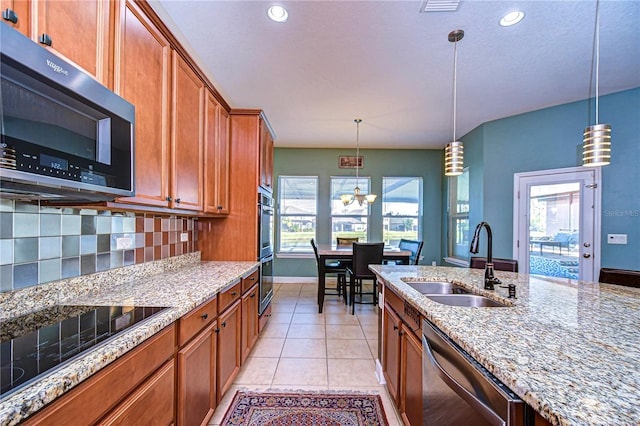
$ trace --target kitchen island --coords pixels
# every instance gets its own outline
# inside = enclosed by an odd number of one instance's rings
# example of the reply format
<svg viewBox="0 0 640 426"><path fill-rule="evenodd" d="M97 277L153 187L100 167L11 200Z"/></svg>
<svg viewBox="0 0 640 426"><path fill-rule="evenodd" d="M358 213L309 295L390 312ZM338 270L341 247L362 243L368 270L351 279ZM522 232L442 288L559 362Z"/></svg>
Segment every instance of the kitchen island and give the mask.
<svg viewBox="0 0 640 426"><path fill-rule="evenodd" d="M97 346L83 352L75 358L18 389L0 401L0 425L4 426L17 424L94 375L178 320L190 311L226 289L246 274L258 267L258 262L200 262L200 252L159 261L127 267L28 288L24 290L8 293L0 293L0 317L3 321L50 306L63 305L161 307L168 308Z"/></svg>
<svg viewBox="0 0 640 426"><path fill-rule="evenodd" d="M567 425L640 425L640 290L612 285L497 271L495 275L503 281L494 291L483 290L484 270L446 267L371 265L370 269L374 271L380 280L419 311L422 316L430 321L552 424ZM486 296L510 306L502 308L474 308L449 306L432 301L408 285L403 279L453 282L474 293ZM517 299L508 299L507 284L515 284Z"/></svg>

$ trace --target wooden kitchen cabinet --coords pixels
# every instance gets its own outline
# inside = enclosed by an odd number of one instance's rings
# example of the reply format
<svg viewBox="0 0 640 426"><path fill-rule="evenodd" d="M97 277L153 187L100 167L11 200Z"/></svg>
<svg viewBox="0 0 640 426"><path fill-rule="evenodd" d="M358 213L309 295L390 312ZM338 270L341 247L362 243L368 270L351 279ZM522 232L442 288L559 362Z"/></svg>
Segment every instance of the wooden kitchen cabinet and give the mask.
<svg viewBox="0 0 640 426"><path fill-rule="evenodd" d="M55 425L94 424L101 419L129 418L129 413L143 413L150 418L170 419L166 424L174 423L174 405L175 391L173 370L176 335L176 327L171 325L150 338L142 344L56 400L27 419L23 424L28 425ZM164 406L161 414L154 404L158 401L172 401ZM161 424L150 422L146 424Z"/></svg>
<svg viewBox="0 0 640 426"><path fill-rule="evenodd" d="M261 119L260 124L260 179L261 177L260 185L271 190L273 187L273 158L274 144L271 132L266 121Z"/></svg>
<svg viewBox="0 0 640 426"><path fill-rule="evenodd" d="M420 333L420 317L414 309L408 305L391 290L385 286L384 292L385 302L383 316L382 366L389 393L396 405L405 425L422 425L422 347L421 338L414 333Z"/></svg>
<svg viewBox="0 0 640 426"><path fill-rule="evenodd" d="M217 101L211 92L207 90L206 94L205 117L204 148L204 198L205 202L204 209L205 213L224 214L229 214L229 114Z"/></svg>
<svg viewBox="0 0 640 426"><path fill-rule="evenodd" d="M169 42L133 1L123 2L117 25L117 54L115 58L115 91L135 106L136 117L135 130L135 181L136 196L118 199L121 202L141 204L169 208L169 157L170 153L169 122L169 107L171 60L171 51Z"/></svg>
<svg viewBox="0 0 640 426"><path fill-rule="evenodd" d="M177 353L177 425L197 425L206 424L212 416L217 404L216 382L217 342L218 325L217 318L217 298L214 297L191 311L180 319L178 331L178 341L179 349Z"/></svg>
<svg viewBox="0 0 640 426"><path fill-rule="evenodd" d="M218 335L217 380L217 389L218 403L233 381L241 367L241 341L242 333L241 302L242 284L240 279L225 290L218 294L218 326L219 330Z"/></svg>
<svg viewBox="0 0 640 426"><path fill-rule="evenodd" d="M0 9L2 13L3 22L17 30L27 37L31 37L32 20L31 19L31 1L27 0L0 0ZM15 18L16 22L12 22Z"/></svg>
<svg viewBox="0 0 640 426"><path fill-rule="evenodd" d="M242 333L241 362L244 363L245 361L259 337L259 317L258 313L259 307L259 284L256 282L253 286L248 289L246 293L244 293L241 300Z"/></svg>
<svg viewBox="0 0 640 426"><path fill-rule="evenodd" d="M260 165L263 155L260 144L261 134L261 129L267 131L272 141L272 134L264 113L260 110L232 110L230 114L230 159L232 166L229 171L229 189L232 194L230 198L230 212L224 220L210 219L198 220L198 230L203 260L220 260L255 261L257 257L258 239L258 212L257 208L258 194L258 189L262 182ZM242 238L235 239L233 244L228 244L220 235L242 235Z"/></svg>
<svg viewBox="0 0 640 426"><path fill-rule="evenodd" d="M108 87L113 87L108 78L109 57L112 47L110 40L113 33L111 25L111 17L116 3L108 0L69 0L65 1L51 0L32 0L37 12L34 18L31 38L42 45L48 45L42 42L50 39L50 47L56 54L77 65Z"/></svg>
<svg viewBox="0 0 640 426"><path fill-rule="evenodd" d="M173 78L172 91L172 133L171 156L171 207L175 208L199 211L203 210L203 161L204 93L204 84L197 74L177 52L173 51L173 63L172 74Z"/></svg>

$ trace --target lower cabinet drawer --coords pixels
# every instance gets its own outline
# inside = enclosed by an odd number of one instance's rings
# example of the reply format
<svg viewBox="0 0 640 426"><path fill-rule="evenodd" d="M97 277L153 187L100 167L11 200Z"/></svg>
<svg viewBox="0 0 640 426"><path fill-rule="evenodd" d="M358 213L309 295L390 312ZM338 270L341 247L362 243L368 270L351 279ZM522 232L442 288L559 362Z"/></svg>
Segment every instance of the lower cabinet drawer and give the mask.
<svg viewBox="0 0 640 426"><path fill-rule="evenodd" d="M213 298L195 308L184 316L179 320L178 335L178 346L181 347L185 344L198 333L217 318L218 313L217 306L217 298L213 296Z"/></svg>
<svg viewBox="0 0 640 426"><path fill-rule="evenodd" d="M27 418L24 424L29 425L84 425L93 424L109 412L155 371L166 362L173 363L175 348L175 325L171 325L158 333L139 346L79 385L31 417Z"/></svg>
<svg viewBox="0 0 640 426"><path fill-rule="evenodd" d="M171 359L124 401L108 416L97 424L104 425L169 425L174 423L175 375L174 359Z"/></svg>

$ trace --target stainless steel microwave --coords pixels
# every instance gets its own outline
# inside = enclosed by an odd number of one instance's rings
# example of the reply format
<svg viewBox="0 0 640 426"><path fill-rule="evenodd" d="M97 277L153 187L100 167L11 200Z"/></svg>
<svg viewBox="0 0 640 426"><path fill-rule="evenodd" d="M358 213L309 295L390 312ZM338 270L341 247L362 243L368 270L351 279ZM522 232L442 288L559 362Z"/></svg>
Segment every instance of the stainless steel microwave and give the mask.
<svg viewBox="0 0 640 426"><path fill-rule="evenodd" d="M134 106L105 87L81 70L43 48L4 23L0 23L0 132L0 197L20 199L42 199L72 201L112 200L117 197L134 196L134 131L135 113Z"/></svg>

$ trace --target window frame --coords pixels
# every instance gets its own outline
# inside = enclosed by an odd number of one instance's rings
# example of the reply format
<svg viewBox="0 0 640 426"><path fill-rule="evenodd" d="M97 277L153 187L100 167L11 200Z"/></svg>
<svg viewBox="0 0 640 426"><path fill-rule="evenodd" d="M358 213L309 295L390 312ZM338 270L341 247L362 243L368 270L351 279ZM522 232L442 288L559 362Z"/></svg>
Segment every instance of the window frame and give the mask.
<svg viewBox="0 0 640 426"><path fill-rule="evenodd" d="M315 175L280 175L278 178L278 198L277 221L277 245L276 254L293 257L297 255L307 256L314 253L310 244L306 244L303 249L292 251L282 251L282 240L283 219L290 217L305 217L312 218L312 220L315 224L313 234L313 238L317 240L318 216L319 192L319 176ZM282 192L286 186L283 182L289 179L310 179L315 180L315 214L302 214L297 212L289 214L283 212L282 207L282 202L285 199Z"/></svg>
<svg viewBox="0 0 640 426"><path fill-rule="evenodd" d="M447 254L448 258L458 262L455 263L464 263L470 261L470 256L467 250L465 257L455 253L457 225L461 220L467 220L467 241L469 238L469 204L465 212L458 212L457 207L460 201L457 196L458 192L458 186L460 177L466 174L467 180L467 185L470 185L469 172L469 167L463 168L463 174L448 178L448 185L447 220L448 233L447 240ZM470 191L467 187L468 198L470 198ZM468 205L471 200L467 200Z"/></svg>
<svg viewBox="0 0 640 426"><path fill-rule="evenodd" d="M348 218L352 218L356 219L361 218L365 218L366 222L365 241L360 240L359 242L368 242L371 238L370 232L371 216L371 206L365 202L366 208L366 214L335 214L333 208L333 202L335 201L333 197L334 181L340 179L351 181L353 181L353 185L350 190L353 191L357 184L360 188L364 187L368 189L361 192L366 193L371 189L371 177L365 176L359 176L356 181L356 176L330 176L329 216L329 223L331 235L330 244L336 244L334 230L334 219L337 218L343 219ZM366 187L360 183L366 182ZM344 235L348 237L352 235Z"/></svg>
<svg viewBox="0 0 640 426"><path fill-rule="evenodd" d="M417 233L416 240L423 240L422 235L423 199L424 185L423 187L424 180L422 176L382 176L382 194L381 198L382 208L381 218L382 226L382 240L385 241L385 245L391 245L385 238L385 219L390 218L396 219L401 218L414 219L417 224ZM418 187L417 200L418 210L417 215L395 215L385 214L385 210L384 206L385 200L385 179L412 179L417 181Z"/></svg>

